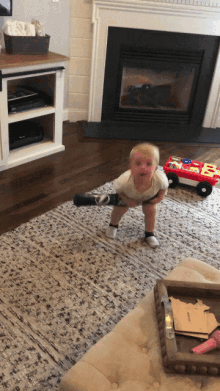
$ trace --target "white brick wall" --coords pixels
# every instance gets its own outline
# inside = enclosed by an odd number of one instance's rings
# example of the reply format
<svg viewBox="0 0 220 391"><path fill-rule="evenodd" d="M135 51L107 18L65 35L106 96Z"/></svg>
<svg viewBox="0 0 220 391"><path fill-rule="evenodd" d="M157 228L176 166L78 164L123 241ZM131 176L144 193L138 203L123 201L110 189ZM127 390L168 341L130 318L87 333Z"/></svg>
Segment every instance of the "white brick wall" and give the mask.
<svg viewBox="0 0 220 391"><path fill-rule="evenodd" d="M91 23L92 9L92 0L70 0L70 52L69 75L68 79L69 85L69 121L74 122L81 120L88 120L88 115L89 87L90 79L91 56L92 46L92 27Z"/></svg>

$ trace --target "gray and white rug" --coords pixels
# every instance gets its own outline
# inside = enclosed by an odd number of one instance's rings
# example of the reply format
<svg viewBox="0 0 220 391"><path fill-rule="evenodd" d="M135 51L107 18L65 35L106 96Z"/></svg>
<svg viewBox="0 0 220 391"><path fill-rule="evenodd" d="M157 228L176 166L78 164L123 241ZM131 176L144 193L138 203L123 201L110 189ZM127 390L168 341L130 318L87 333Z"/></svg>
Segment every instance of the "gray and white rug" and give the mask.
<svg viewBox="0 0 220 391"><path fill-rule="evenodd" d="M167 196L160 205L156 230L155 232L161 244L157 250L150 249L143 239L144 231L144 219L140 207L130 209L123 218L115 241L105 238L105 230L108 225L112 206L77 207L70 201L47 213L24 224L18 228L1 236L0 277L1 294L0 299L0 389L15 391L58 391L61 376L82 357L85 352L102 337L111 330L124 315L131 310L146 293L153 288L157 279L162 278L185 257L194 257L220 269L220 190L215 188L210 196L204 199L198 196L194 188L178 187L169 191ZM92 192L98 194L112 192L112 183L108 183Z"/></svg>

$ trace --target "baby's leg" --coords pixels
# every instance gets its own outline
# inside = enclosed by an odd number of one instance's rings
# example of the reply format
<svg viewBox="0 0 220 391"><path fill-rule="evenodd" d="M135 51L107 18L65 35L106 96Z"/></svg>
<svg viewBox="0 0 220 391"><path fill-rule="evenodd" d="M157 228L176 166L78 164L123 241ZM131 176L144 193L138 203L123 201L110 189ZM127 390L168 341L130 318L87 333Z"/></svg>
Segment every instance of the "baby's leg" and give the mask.
<svg viewBox="0 0 220 391"><path fill-rule="evenodd" d="M122 217L126 212L128 209L128 207L126 206L115 206L112 211L111 215L110 224L106 231L106 236L113 239L116 237L117 229L118 229L118 225Z"/></svg>
<svg viewBox="0 0 220 391"><path fill-rule="evenodd" d="M159 242L158 241L155 237L153 232L155 227L156 218L157 210L157 204L143 203L142 206L143 212L145 216L145 237L147 242L150 246L150 247L154 248L159 246Z"/></svg>
<svg viewBox="0 0 220 391"><path fill-rule="evenodd" d="M112 211L111 216L110 224L114 226L116 225L116 227L119 223L122 217L126 212L128 209L128 207L126 206L115 206Z"/></svg>
<svg viewBox="0 0 220 391"><path fill-rule="evenodd" d="M151 232L154 230L155 226L157 209L157 204L143 203L142 205L142 209L145 216L145 228L147 232Z"/></svg>

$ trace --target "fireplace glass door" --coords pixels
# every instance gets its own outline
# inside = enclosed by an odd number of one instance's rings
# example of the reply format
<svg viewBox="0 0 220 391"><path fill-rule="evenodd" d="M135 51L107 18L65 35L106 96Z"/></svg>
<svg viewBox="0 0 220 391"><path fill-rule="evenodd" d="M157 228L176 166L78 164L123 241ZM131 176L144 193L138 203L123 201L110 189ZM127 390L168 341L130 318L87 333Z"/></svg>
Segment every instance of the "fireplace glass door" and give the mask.
<svg viewBox="0 0 220 391"><path fill-rule="evenodd" d="M162 49L145 49L124 45L121 50L117 96L117 107L115 114L117 120L135 120L144 121L149 120L176 123L189 123L195 98L195 93L203 57L203 51L193 51Z"/></svg>
<svg viewBox="0 0 220 391"><path fill-rule="evenodd" d="M152 110L173 110L177 112L187 111L190 107L190 105L193 100L193 90L195 90L196 79L198 74L199 65L195 64L184 64L161 62L150 62L143 66L136 67L129 64L123 66L122 75L120 96L119 107L127 109Z"/></svg>
<svg viewBox="0 0 220 391"><path fill-rule="evenodd" d="M219 47L219 37L202 35L151 30L145 30L109 27L108 32L108 37L102 107L102 121L113 121L126 124L137 123L147 124L161 132L171 127L178 133L178 129L189 128L189 126L194 129L202 125Z"/></svg>

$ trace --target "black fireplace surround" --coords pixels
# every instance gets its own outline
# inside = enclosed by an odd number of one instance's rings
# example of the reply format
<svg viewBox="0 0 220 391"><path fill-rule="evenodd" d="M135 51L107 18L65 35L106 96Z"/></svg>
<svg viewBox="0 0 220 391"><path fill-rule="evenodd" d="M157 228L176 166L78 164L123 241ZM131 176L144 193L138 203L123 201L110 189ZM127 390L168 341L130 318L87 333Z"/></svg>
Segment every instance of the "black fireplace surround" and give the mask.
<svg viewBox="0 0 220 391"><path fill-rule="evenodd" d="M84 135L90 137L113 138L122 138L153 141L208 142L220 142L220 132L216 129L201 128L203 121L220 42L220 37L196 34L178 33L160 31L109 27L108 35L101 123L82 123Z"/></svg>

